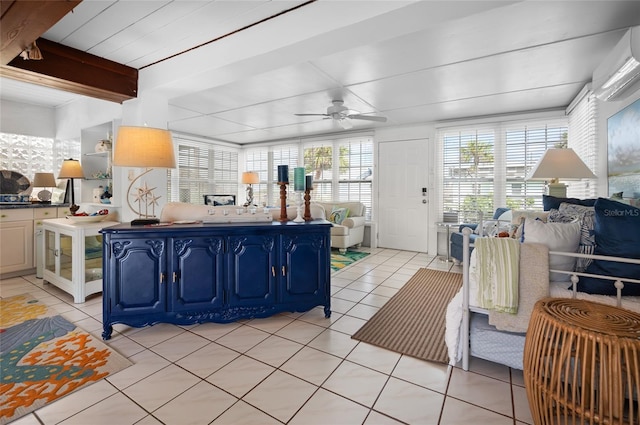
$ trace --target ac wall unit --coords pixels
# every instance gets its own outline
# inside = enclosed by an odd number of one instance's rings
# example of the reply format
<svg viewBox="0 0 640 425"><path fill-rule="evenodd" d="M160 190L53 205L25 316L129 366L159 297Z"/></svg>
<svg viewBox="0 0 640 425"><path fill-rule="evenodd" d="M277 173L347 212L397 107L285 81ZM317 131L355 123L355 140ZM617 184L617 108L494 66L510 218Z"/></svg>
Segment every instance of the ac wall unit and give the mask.
<svg viewBox="0 0 640 425"><path fill-rule="evenodd" d="M594 94L600 99L606 101L620 100L630 95L640 88L640 25L629 29L604 60L602 64L597 67L593 73L593 82Z"/></svg>

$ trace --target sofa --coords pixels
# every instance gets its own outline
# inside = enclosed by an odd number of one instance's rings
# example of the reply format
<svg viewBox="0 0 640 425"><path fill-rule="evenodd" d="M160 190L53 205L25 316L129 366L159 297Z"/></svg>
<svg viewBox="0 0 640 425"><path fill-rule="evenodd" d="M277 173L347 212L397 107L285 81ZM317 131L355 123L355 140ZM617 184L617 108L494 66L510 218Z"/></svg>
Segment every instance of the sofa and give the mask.
<svg viewBox="0 0 640 425"><path fill-rule="evenodd" d="M360 247L364 239L365 216L366 206L360 202L353 202L346 201L342 202L317 202L316 204L323 208L326 219L332 223L331 234L331 248L338 248L341 253L345 253L349 247Z"/></svg>
<svg viewBox="0 0 640 425"><path fill-rule="evenodd" d="M232 219L237 218L244 217L247 222L251 220L249 209L241 206L232 205L218 206L202 205L178 202L169 202L161 209L160 222L172 222L188 220L195 220L214 221L215 218L220 218L220 222L233 221ZM325 219L325 208L313 203L310 206L310 212L313 219ZM280 217L280 208L269 208L270 219L277 221ZM297 215L297 207L287 207L287 218L291 220L295 219ZM265 208L256 208L256 214L261 216L265 215ZM239 217L236 210L243 210L243 214ZM223 215L226 210L227 216Z"/></svg>

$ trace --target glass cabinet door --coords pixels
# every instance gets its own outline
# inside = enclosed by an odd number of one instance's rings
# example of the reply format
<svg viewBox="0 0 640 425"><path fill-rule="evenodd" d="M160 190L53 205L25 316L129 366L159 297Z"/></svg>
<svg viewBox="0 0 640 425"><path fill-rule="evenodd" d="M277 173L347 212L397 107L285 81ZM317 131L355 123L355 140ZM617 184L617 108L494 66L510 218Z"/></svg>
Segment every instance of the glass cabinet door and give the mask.
<svg viewBox="0 0 640 425"><path fill-rule="evenodd" d="M92 236L85 236L85 253L84 258L85 282L93 281L102 279L102 235L96 235Z"/></svg>
<svg viewBox="0 0 640 425"><path fill-rule="evenodd" d="M60 234L60 250L59 248L60 256L60 276L71 281L73 276L72 257L72 246L73 240L72 236L64 234Z"/></svg>
<svg viewBox="0 0 640 425"><path fill-rule="evenodd" d="M44 265L45 269L54 273L56 272L56 261L57 254L55 232L50 230L45 230L44 237Z"/></svg>

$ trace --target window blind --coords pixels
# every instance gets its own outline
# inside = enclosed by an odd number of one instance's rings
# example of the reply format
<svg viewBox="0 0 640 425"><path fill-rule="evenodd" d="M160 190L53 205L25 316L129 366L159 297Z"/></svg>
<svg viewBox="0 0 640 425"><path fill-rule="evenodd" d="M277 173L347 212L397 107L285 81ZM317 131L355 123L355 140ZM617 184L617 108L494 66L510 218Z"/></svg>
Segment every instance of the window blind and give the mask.
<svg viewBox="0 0 640 425"><path fill-rule="evenodd" d="M496 207L507 206L513 209L542 209L542 195L545 190L544 182L526 180L527 175L547 148L566 144L568 130L566 117L538 121L516 122L499 122L480 125L476 127L453 127L438 130L438 153L441 159L438 169L442 199L438 213L441 218L444 211L458 211L460 221L472 221L477 219L477 211L481 211L485 217L491 217Z"/></svg>
<svg viewBox="0 0 640 425"><path fill-rule="evenodd" d="M568 144L594 173L596 173L597 167L597 125L598 119L597 101L590 89L574 106L568 110L569 118L569 131ZM568 196L579 198L592 198L597 196L598 190L598 179L588 179L570 183L567 192Z"/></svg>
<svg viewBox="0 0 640 425"><path fill-rule="evenodd" d="M197 141L174 137L174 142L176 146L176 169L169 169L168 188L169 200L198 204L203 204L205 194L238 194L238 152L215 145Z"/></svg>

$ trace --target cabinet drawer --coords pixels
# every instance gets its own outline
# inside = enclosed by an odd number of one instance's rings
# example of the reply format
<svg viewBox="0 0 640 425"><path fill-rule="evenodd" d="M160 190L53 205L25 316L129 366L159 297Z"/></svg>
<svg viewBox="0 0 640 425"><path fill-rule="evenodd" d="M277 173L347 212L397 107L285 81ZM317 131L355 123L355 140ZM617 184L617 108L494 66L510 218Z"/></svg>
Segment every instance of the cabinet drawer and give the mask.
<svg viewBox="0 0 640 425"><path fill-rule="evenodd" d="M18 208L16 209L6 209L0 210L0 222L5 222L27 220L33 220L33 208Z"/></svg>
<svg viewBox="0 0 640 425"><path fill-rule="evenodd" d="M52 207L48 208L38 208L34 209L34 219L38 220L40 219L44 219L57 218L57 208L55 207Z"/></svg>
<svg viewBox="0 0 640 425"><path fill-rule="evenodd" d="M58 207L57 210L57 217L59 218L63 218L70 214L70 210L69 207Z"/></svg>

